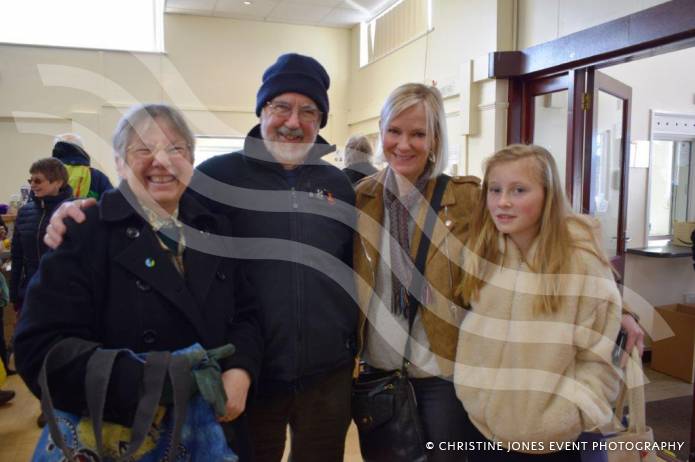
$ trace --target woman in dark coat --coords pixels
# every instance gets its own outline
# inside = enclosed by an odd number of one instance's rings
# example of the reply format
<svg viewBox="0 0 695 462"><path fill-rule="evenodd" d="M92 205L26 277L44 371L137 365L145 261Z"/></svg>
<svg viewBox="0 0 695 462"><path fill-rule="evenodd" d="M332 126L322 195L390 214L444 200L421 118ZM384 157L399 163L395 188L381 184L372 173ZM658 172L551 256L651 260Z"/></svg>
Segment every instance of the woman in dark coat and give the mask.
<svg viewBox="0 0 695 462"><path fill-rule="evenodd" d="M13 234L11 249L12 263L10 286L10 301L14 304L15 310L20 313L28 282L37 270L41 256L49 250L42 238L44 234L50 218L54 210L63 202L72 197L72 190L68 183L68 173L65 166L58 159L44 158L33 163L29 169L31 190L29 200L18 212Z"/></svg>
<svg viewBox="0 0 695 462"><path fill-rule="evenodd" d="M232 342L237 352L220 362L223 383L227 398L224 422L236 420L235 426L243 433L243 420L237 418L244 410L247 393L259 370L262 346L252 290L239 263L225 256L225 247L215 236L227 234L225 218L209 214L185 191L192 172L194 139L182 116L175 109L162 105L147 105L134 107L120 121L114 134L113 145L119 174L123 180L118 189L105 193L97 206L86 210L86 222L78 225L69 219L63 244L43 259L37 276L28 287L24 313L17 328L15 347L18 371L35 394L40 394L37 379L45 354L62 338L75 337L100 343L104 348L128 348L136 353L179 350L197 342L209 350ZM143 372L143 365L127 355L120 355L116 360L109 385L104 420L130 425L138 402ZM86 409L84 381L88 355L79 358L48 377L55 408L83 415ZM235 450L244 453L243 441Z"/></svg>

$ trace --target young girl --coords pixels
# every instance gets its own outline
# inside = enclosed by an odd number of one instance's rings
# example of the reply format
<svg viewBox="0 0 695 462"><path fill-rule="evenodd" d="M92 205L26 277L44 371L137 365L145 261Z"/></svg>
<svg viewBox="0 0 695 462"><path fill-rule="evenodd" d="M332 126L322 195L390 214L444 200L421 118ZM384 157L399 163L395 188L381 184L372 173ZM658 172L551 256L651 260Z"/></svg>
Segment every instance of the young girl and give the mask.
<svg viewBox="0 0 695 462"><path fill-rule="evenodd" d="M580 435L610 421L612 414L610 402L617 393L619 379L610 359L620 322L620 298L609 263L599 244L595 225L590 218L574 214L567 202L552 155L540 146L512 145L494 154L486 163L482 194L464 257L465 274L459 290L471 308L461 325L455 374L456 391L468 414L472 441L477 442L481 449L468 454L469 461L579 460L581 444L576 442Z"/></svg>

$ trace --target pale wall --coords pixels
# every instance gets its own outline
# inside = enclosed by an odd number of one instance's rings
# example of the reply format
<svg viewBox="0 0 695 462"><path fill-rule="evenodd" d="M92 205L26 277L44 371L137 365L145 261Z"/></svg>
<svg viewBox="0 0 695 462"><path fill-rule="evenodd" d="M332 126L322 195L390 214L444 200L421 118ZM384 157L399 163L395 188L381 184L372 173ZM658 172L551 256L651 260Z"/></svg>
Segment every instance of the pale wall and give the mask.
<svg viewBox="0 0 695 462"><path fill-rule="evenodd" d="M518 40L519 50L551 40L631 14L666 2L666 0L517 0L519 9Z"/></svg>
<svg viewBox="0 0 695 462"><path fill-rule="evenodd" d="M349 30L180 15L165 15L167 55L154 54L0 45L0 139L3 147L0 153L0 203L5 203L27 178L29 166L34 159L50 155L53 134L73 130L83 134L94 164L106 172L113 181L117 180L109 145L111 133L123 110L135 102L171 102L183 109L197 134L216 135L243 135L258 121L254 113L256 92L261 82L261 74L281 53L293 51L314 56L326 67L332 79L330 91L331 113L328 126L320 133L330 141L344 140L347 136L346 107L350 45ZM42 113L38 116L21 113Z"/></svg>
<svg viewBox="0 0 695 462"><path fill-rule="evenodd" d="M451 152L460 153L459 172L480 175L482 159L504 143L506 134L507 82L487 80L487 53L498 50L509 50L512 46L512 22L513 2L506 0L438 0L433 3L433 31L388 55L362 68L359 67L359 27L353 28L348 107L349 134L378 132L378 118L381 107L388 94L399 85L408 82L435 82L444 92ZM476 60L473 73L475 82L471 83L462 69L471 69L471 60Z"/></svg>

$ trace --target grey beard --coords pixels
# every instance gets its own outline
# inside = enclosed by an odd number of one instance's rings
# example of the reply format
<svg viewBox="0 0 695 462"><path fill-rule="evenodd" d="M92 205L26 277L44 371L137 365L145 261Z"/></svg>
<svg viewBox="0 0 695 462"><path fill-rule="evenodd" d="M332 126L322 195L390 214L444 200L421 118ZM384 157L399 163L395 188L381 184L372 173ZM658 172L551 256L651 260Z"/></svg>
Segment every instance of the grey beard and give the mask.
<svg viewBox="0 0 695 462"><path fill-rule="evenodd" d="M274 141L269 141L264 139L263 141L266 148L272 155L276 161L285 164L300 164L304 162L309 152L313 145L313 143L285 143Z"/></svg>

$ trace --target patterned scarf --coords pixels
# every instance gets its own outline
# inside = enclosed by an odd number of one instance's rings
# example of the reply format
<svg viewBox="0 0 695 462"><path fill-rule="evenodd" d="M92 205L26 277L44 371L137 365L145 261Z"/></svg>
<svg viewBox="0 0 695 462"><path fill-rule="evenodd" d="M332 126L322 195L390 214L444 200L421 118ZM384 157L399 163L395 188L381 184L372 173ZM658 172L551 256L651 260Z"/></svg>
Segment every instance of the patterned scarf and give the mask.
<svg viewBox="0 0 695 462"><path fill-rule="evenodd" d="M395 174L391 168L387 168L384 186L384 205L389 217L390 225L389 229L392 238L390 242L390 258L392 277L392 298L391 309L394 314L406 316L410 315L408 304L408 289L412 280L412 274L415 269L413 260L410 254L410 246L409 225L413 220L408 210L413 209L420 198L424 195L424 191L430 176L430 165L425 170L415 183L413 189L404 196L399 197Z"/></svg>

